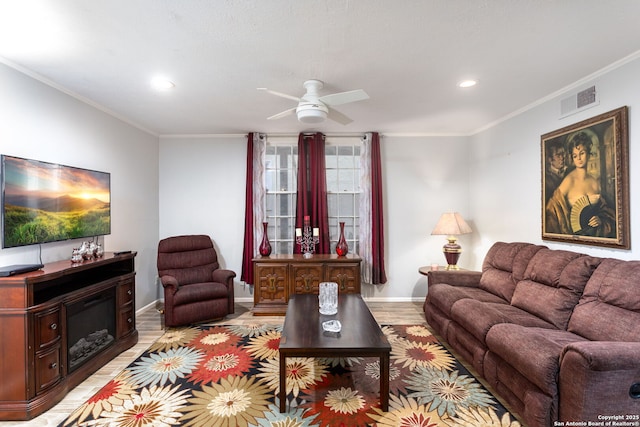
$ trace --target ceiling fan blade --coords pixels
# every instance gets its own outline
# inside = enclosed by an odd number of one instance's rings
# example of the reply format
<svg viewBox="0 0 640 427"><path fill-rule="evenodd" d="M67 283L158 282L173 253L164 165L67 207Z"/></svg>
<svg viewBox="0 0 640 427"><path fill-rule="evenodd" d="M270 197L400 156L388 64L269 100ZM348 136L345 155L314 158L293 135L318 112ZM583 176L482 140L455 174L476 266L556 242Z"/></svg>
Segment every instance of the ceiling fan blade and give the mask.
<svg viewBox="0 0 640 427"><path fill-rule="evenodd" d="M294 108L289 109L274 115L267 118L267 120L274 120L279 119L285 117L289 115L295 114L296 110L297 107L292 107Z"/></svg>
<svg viewBox="0 0 640 427"><path fill-rule="evenodd" d="M331 94L319 97L319 100L329 106L338 105L369 99L369 95L363 90L359 89L350 91Z"/></svg>
<svg viewBox="0 0 640 427"><path fill-rule="evenodd" d="M271 94L281 97L289 99L300 102L300 98L290 95L275 91L267 89L268 88L257 88L257 90L264 91Z"/></svg>
<svg viewBox="0 0 640 427"><path fill-rule="evenodd" d="M346 125L352 122L353 122L353 120L349 118L349 117L338 111L330 107L328 113L327 117L332 120L337 122L343 125Z"/></svg>

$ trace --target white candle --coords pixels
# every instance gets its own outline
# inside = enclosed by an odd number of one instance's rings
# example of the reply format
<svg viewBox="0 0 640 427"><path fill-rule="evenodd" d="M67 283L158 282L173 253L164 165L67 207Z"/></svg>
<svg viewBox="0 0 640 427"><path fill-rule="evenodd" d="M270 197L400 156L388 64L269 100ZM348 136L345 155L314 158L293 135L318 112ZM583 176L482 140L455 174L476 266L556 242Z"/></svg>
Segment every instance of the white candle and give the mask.
<svg viewBox="0 0 640 427"><path fill-rule="evenodd" d="M301 237L302 235L302 230L300 228L296 228L295 231L296 238L297 237Z"/></svg>
<svg viewBox="0 0 640 427"><path fill-rule="evenodd" d="M313 236L319 236L319 228L314 228L313 231Z"/></svg>

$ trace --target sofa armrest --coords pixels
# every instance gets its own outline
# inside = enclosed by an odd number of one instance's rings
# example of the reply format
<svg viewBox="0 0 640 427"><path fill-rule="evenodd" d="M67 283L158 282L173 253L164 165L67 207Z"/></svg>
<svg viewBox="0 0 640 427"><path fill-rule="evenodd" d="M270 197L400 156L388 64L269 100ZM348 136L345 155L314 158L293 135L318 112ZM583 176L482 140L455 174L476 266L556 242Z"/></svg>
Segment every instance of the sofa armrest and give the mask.
<svg viewBox="0 0 640 427"><path fill-rule="evenodd" d="M585 341L572 343L566 346L562 352L559 377L559 394L560 398L559 411L560 421L603 421L602 416L622 416L621 420L625 420L624 415L640 415L640 346L640 342Z"/></svg>
<svg viewBox="0 0 640 427"><path fill-rule="evenodd" d="M161 283L165 290L166 291L170 291L173 296L176 293L179 288L179 284L176 278L172 276L166 275L160 277Z"/></svg>
<svg viewBox="0 0 640 427"><path fill-rule="evenodd" d="M454 286L474 287L478 287L479 285L482 272L478 271L454 270L456 271L448 270L434 270L428 272L429 277L429 283L430 285L441 283L448 284Z"/></svg>

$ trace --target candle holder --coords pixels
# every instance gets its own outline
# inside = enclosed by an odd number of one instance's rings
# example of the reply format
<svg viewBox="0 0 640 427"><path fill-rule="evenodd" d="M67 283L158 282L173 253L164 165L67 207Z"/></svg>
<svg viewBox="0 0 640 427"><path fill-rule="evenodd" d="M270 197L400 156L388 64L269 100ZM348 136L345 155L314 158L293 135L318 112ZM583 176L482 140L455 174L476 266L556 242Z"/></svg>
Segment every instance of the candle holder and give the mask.
<svg viewBox="0 0 640 427"><path fill-rule="evenodd" d="M296 243L300 245L304 258L311 258L315 250L315 245L319 243L319 228L311 228L309 218L308 216L304 216L304 224L302 229L296 227Z"/></svg>

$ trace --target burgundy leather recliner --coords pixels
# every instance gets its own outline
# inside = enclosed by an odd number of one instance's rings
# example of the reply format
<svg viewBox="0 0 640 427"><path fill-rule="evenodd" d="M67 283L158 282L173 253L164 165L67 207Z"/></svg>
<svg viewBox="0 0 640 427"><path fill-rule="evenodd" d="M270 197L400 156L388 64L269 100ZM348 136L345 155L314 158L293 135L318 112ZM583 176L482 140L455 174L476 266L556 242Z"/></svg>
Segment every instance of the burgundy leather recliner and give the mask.
<svg viewBox="0 0 640 427"><path fill-rule="evenodd" d="M158 249L157 267L159 276L164 289L164 304L165 326L170 327L188 325L194 323L223 318L234 311L234 285L233 280L236 276L235 272L220 268L216 251L210 237L206 235L183 235L165 238L159 242Z"/></svg>

